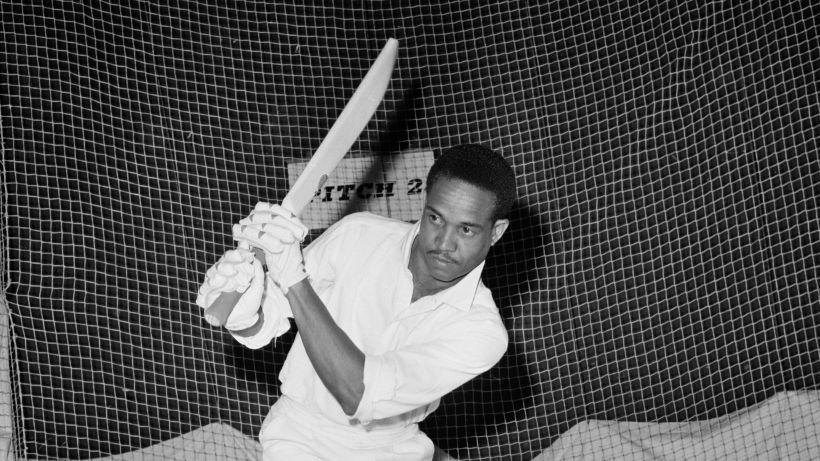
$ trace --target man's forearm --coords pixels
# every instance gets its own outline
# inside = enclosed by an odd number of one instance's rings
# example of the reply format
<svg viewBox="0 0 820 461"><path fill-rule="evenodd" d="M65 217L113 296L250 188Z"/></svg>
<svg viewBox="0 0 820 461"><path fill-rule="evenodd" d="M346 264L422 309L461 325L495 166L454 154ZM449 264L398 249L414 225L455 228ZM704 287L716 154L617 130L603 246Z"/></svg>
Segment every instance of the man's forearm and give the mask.
<svg viewBox="0 0 820 461"><path fill-rule="evenodd" d="M355 345L349 337L335 322L325 306L308 281L305 279L289 288L286 296L289 302L304 346L313 366L323 383L340 404L344 412L349 415L355 413L364 391L363 374L365 357L363 352Z"/></svg>

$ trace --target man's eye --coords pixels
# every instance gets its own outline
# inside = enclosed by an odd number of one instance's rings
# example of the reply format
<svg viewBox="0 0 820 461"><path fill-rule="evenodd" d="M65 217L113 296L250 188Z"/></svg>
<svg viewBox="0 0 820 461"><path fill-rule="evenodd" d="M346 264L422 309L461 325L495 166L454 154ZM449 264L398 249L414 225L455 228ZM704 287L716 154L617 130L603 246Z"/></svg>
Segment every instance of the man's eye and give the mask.
<svg viewBox="0 0 820 461"><path fill-rule="evenodd" d="M429 216L429 220L434 223L438 223L440 221L440 217L434 214L430 214Z"/></svg>
<svg viewBox="0 0 820 461"><path fill-rule="evenodd" d="M470 227L465 227L467 226L463 227L462 226L462 231L464 234L469 236L474 234L474 230Z"/></svg>

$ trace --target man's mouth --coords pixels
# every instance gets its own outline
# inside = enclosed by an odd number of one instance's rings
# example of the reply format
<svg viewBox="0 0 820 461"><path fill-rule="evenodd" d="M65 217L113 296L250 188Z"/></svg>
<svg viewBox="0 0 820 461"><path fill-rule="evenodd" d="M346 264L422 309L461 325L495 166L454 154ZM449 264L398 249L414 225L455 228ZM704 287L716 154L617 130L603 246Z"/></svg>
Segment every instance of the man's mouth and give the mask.
<svg viewBox="0 0 820 461"><path fill-rule="evenodd" d="M431 252L430 254L433 259L441 263L448 264L456 264L456 261L440 253Z"/></svg>

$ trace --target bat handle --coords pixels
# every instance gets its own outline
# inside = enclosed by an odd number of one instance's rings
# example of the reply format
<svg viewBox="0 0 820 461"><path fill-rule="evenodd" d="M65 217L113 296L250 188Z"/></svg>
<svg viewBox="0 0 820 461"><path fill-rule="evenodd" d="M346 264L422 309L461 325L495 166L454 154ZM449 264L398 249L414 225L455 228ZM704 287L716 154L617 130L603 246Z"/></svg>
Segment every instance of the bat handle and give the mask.
<svg viewBox="0 0 820 461"><path fill-rule="evenodd" d="M222 292L217 299L206 310L204 314L205 320L210 324L217 327L225 325L230 315L243 294L239 292L236 291L232 292ZM264 261L264 255L262 251L256 248L252 248L256 257L260 262ZM250 245L246 242L240 242L238 248L251 249Z"/></svg>
<svg viewBox="0 0 820 461"><path fill-rule="evenodd" d="M205 320L210 324L214 326L224 326L228 318L241 297L243 293L235 291L233 292L223 292L206 310L204 314Z"/></svg>

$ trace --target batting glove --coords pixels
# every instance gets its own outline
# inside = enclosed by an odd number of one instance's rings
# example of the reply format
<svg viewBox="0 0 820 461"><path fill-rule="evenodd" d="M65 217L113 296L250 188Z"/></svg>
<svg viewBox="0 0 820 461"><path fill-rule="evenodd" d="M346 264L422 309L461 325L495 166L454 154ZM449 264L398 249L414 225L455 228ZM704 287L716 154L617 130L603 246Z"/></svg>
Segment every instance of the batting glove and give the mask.
<svg viewBox="0 0 820 461"><path fill-rule="evenodd" d="M301 244L307 233L307 227L296 217L281 206L260 202L251 214L233 227L233 235L235 240L263 250L269 277L281 288L282 292L286 294L289 288L307 277L301 250Z"/></svg>
<svg viewBox="0 0 820 461"><path fill-rule="evenodd" d="M227 251L218 262L208 269L204 283L199 287L196 303L206 311L223 292L238 292L242 295L225 323L226 328L233 329L247 328L256 323L261 304L264 288L264 274L261 263L254 256L252 250L240 249ZM219 326L219 322L205 314L206 321L215 326Z"/></svg>

